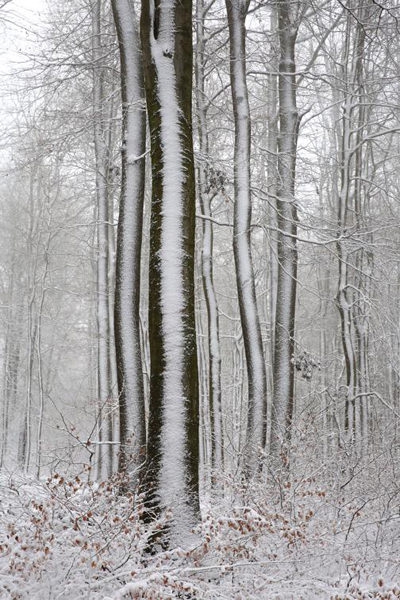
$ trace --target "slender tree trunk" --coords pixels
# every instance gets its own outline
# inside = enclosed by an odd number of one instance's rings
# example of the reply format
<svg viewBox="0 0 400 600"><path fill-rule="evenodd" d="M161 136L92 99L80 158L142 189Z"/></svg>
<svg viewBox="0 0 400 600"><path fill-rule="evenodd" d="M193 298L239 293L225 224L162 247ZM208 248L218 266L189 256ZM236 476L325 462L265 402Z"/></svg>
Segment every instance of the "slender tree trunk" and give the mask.
<svg viewBox="0 0 400 600"><path fill-rule="evenodd" d="M117 466L117 456L119 460L119 412L118 389L118 378L116 352L115 331L115 299L116 277L116 234L114 224L114 206L115 186L113 185L114 171L111 164L109 171L108 216L109 214L108 227L108 243L107 256L109 293L108 302L109 342L108 346L109 350L110 388L110 407L107 425L108 429L107 434L108 441L112 439L113 443L108 445L108 463L111 468L111 472L114 472ZM114 147L114 141L115 129L112 125L115 121L117 117L117 104L113 96L109 104L108 117L108 139L107 143L109 148ZM113 90L116 84L113 79L112 84Z"/></svg>
<svg viewBox="0 0 400 600"><path fill-rule="evenodd" d="M16 295L16 288L15 281L17 277L17 252L13 243L9 290L8 299L7 322L3 361L2 420L1 452L0 457L0 468L4 467L7 461L8 455L10 430L9 432L10 410L16 410L16 405L20 356L20 342L22 313L20 301Z"/></svg>
<svg viewBox="0 0 400 600"><path fill-rule="evenodd" d="M28 259L27 295L26 302L27 313L26 340L25 403L19 436L18 457L19 466L27 473L31 463L32 441L32 408L34 373L34 358L37 332L36 307L36 293L37 275L39 267L39 245L40 225L43 214L42 192L41 188L40 165L35 164L30 173L29 206L29 231L27 239L26 251Z"/></svg>
<svg viewBox="0 0 400 600"><path fill-rule="evenodd" d="M185 542L190 536L191 528L198 518L199 508L198 486L199 446L199 407L194 292L194 259L195 195L192 138L192 8L191 0L165 0L158 2L142 0L142 37L144 53L146 93L151 136L152 174L152 201L149 282L149 335L151 359L151 382L147 451L147 486L149 507L170 506L174 509L174 518L170 533L172 541Z"/></svg>
<svg viewBox="0 0 400 600"><path fill-rule="evenodd" d="M207 310L208 326L208 360L209 372L208 399L211 427L211 467L216 471L223 468L223 431L221 395L221 358L219 328L219 312L217 298L214 285L213 268L213 223L206 217L211 217L211 203L213 196L213 190L210 184L210 177L209 168L200 166L199 171L199 195L201 211L206 218L202 220L203 229L201 261L204 296ZM204 28L205 8L203 0L197 0L196 39L196 93L199 136L199 153L208 160L209 150L207 126L207 116L205 102L205 86L204 63L205 41Z"/></svg>
<svg viewBox="0 0 400 600"><path fill-rule="evenodd" d="M372 271L374 259L373 254L373 239L372 234L368 234L363 237L368 245L360 244L354 256L354 297L352 315L354 323L356 346L356 385L355 394L360 396L356 404L356 433L362 440L361 450L366 451L368 440L368 394L370 390L369 371L369 355L368 351L369 339L369 303ZM358 8L360 21L356 25L354 48L354 66L353 70L355 105L353 110L356 134L353 135L356 148L354 170L354 213L356 229L358 235L368 230L368 208L369 202L368 191L369 181L373 180L373 175L368 173L369 156L368 147L363 143L363 138L368 132L367 124L369 120L368 110L368 96L365 87L365 49L366 33L362 23L368 19L367 15L369 3L362 3Z"/></svg>
<svg viewBox="0 0 400 600"><path fill-rule="evenodd" d="M41 471L43 438L43 429L45 409L45 398L43 378L42 343L42 326L43 314L46 292L46 281L48 276L49 264L49 251L51 240L51 233L48 233L44 246L44 263L41 277L40 288L40 295L38 298L38 310L36 319L36 330L37 332L35 341L37 361L38 395L39 403L39 408L36 446L36 477L39 479ZM46 223L49 230L50 223Z"/></svg>
<svg viewBox="0 0 400 600"><path fill-rule="evenodd" d="M295 197L295 175L297 144L299 121L296 103L295 48L298 26L296 12L297 2L294 6L290 0L279 0L278 5L278 22L280 51L279 74L279 110L277 207L278 243L278 274L275 323L274 380L274 388L271 421L271 457L275 464L287 463L294 406L294 366L293 362L294 348L297 265L297 211Z"/></svg>
<svg viewBox="0 0 400 600"><path fill-rule="evenodd" d="M365 5L361 3L353 7L361 21L355 21L353 14L347 14L346 39L343 56L342 76L344 84L343 113L339 138L341 142L340 157L340 171L341 177L338 204L338 228L336 245L338 258L338 289L336 298L341 327L342 344L345 364L346 388L344 427L349 439L355 441L356 437L366 434L366 407L369 384L367 346L368 348L368 331L367 304L365 300L369 294L369 284L370 258L364 247L355 247L356 241L350 245L344 238L350 228L357 233L364 227L365 203L363 163L367 161L362 140L365 133L366 113L366 105L363 70L365 42L366 35L362 22L365 17Z"/></svg>
<svg viewBox="0 0 400 600"><path fill-rule="evenodd" d="M235 458L242 455L244 446L246 442L245 436L243 434L244 409L245 375L245 352L243 346L243 338L241 328L237 327L234 336L233 359L233 368L232 372L234 396L233 409L233 417L230 446L233 451ZM235 473L240 465L234 464Z"/></svg>
<svg viewBox="0 0 400 600"><path fill-rule="evenodd" d="M250 159L250 114L247 90L246 72L245 21L249 2L241 0L226 0L230 39L230 69L235 128L234 182L235 199L233 245L236 270L238 297L246 359L248 382L248 417L245 456L245 471L248 476L255 472L257 461L257 453L262 444L264 426L263 422L266 393L266 370L263 352L260 323L258 315L251 252L250 228L251 224Z"/></svg>
<svg viewBox="0 0 400 600"><path fill-rule="evenodd" d="M11 318L10 311L8 311L8 316L7 329L4 347L2 394L2 428L1 443L0 468L4 468L8 453L9 420L10 398L10 385L11 371L10 366L12 349L10 336L11 332Z"/></svg>
<svg viewBox="0 0 400 600"><path fill-rule="evenodd" d="M106 129L104 105L104 74L102 61L101 24L102 0L95 0L92 25L93 31L93 55L94 59L93 80L94 136L96 168L97 222L97 242L98 248L97 271L97 316L98 338L98 434L99 438L98 453L98 477L111 476L112 466L109 461L107 442L112 442L108 437L109 430L107 426L110 416L111 381L109 351L110 330L109 315L109 294L108 267L109 201L108 196L109 174L109 149L107 143L108 137Z"/></svg>
<svg viewBox="0 0 400 600"><path fill-rule="evenodd" d="M271 228L270 232L268 259L269 263L268 276L269 291L267 313L269 317L269 342L268 349L270 366L274 364L277 293L278 267L277 218L277 209L276 204L278 180L278 166L277 162L278 152L278 96L277 73L279 69L279 52L277 47L277 12L275 6L271 6L270 28L271 32L271 54L270 67L271 73L268 77L267 116L267 145L268 149L267 180L268 199L266 211L266 217ZM263 446L267 447L267 417L264 426ZM273 373L269 374L270 386L273 392ZM264 410L266 416L271 411L271 407L266 404Z"/></svg>
<svg viewBox="0 0 400 600"><path fill-rule="evenodd" d="M138 476L145 457L146 430L143 373L140 333L141 328L140 315L140 273L143 215L145 158L145 111L144 88L138 27L133 0L112 0L112 6L119 42L121 69L121 91L123 111L122 156L122 186L120 202L117 245L116 287L115 304L115 334L118 376L119 400L120 442L119 467L120 472L132 471L130 466L134 467Z"/></svg>
<svg viewBox="0 0 400 600"><path fill-rule="evenodd" d="M212 465L211 462L212 457L211 442L211 424L208 399L209 375L207 365L207 341L206 336L203 331L203 325L201 317L196 318L196 333L198 356L199 386L199 492L201 496L202 491L206 494L210 492L211 474ZM201 306L196 306L196 315L200 315L201 311ZM201 271L201 266L197 266L197 270ZM196 302L200 304L198 297Z"/></svg>
<svg viewBox="0 0 400 600"><path fill-rule="evenodd" d="M34 350L37 330L35 324L33 324L33 301L30 297L28 308L27 352L26 392L25 404L19 440L18 457L18 462L21 468L28 473L31 461L32 439L32 398L33 376Z"/></svg>

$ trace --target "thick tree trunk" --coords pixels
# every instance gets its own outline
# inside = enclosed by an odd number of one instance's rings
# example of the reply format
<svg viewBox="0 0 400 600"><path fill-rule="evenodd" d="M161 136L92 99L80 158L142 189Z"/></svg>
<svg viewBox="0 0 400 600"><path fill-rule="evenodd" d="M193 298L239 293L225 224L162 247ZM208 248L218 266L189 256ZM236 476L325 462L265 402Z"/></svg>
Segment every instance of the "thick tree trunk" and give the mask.
<svg viewBox="0 0 400 600"><path fill-rule="evenodd" d="M235 198L233 244L237 282L238 297L246 359L248 383L248 417L244 467L247 475L254 473L257 463L257 453L262 444L264 426L263 422L266 393L266 370L263 351L260 324L258 315L251 252L250 230L251 224L250 159L250 114L247 90L245 50L245 20L249 2L241 0L226 0L230 39L230 69L235 128L234 182Z"/></svg>
<svg viewBox="0 0 400 600"><path fill-rule="evenodd" d="M146 431L142 359L140 335L140 271L143 213L145 158L145 109L144 88L139 37L133 0L112 0L112 7L119 40L121 71L121 91L123 111L122 156L122 186L120 202L117 245L116 287L115 306L115 335L118 375L120 438L119 471L124 473L131 470L131 465L138 475L145 458Z"/></svg>
<svg viewBox="0 0 400 600"><path fill-rule="evenodd" d="M278 273L275 324L275 344L273 374L274 378L274 388L271 421L271 457L274 464L279 464L281 459L287 464L294 405L294 366L293 362L295 321L297 264L297 213L295 197L295 174L297 143L299 122L296 101L295 50L297 31L295 8L289 0L279 0L278 5L278 22L280 49L279 78L279 113L277 210L278 240Z"/></svg>
<svg viewBox="0 0 400 600"><path fill-rule="evenodd" d="M194 257L195 195L192 138L192 5L190 0L165 0L155 3L151 0L142 0L142 37L144 53L146 93L151 136L152 176L153 181L150 250L149 287L149 336L151 360L151 381L147 452L147 486L149 507L171 506L175 512L170 534L173 542L184 542L189 538L191 529L198 518L199 508L198 484L199 442L198 376L194 300Z"/></svg>

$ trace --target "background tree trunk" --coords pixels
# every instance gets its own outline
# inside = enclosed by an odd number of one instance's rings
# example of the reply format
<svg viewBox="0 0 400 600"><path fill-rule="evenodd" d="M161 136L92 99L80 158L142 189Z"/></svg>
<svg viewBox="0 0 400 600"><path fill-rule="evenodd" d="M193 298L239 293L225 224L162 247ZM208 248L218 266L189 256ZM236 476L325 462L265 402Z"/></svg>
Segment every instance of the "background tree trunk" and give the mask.
<svg viewBox="0 0 400 600"><path fill-rule="evenodd" d="M109 283L109 222L111 218L109 207L110 166L110 149L108 143L110 123L107 123L105 107L104 78L102 55L102 37L101 33L102 0L96 0L93 11L93 56L94 60L93 77L94 144L95 150L96 177L97 221L97 243L98 247L97 270L97 316L98 338L98 427L97 466L99 478L109 477L114 469L109 451L109 444L113 442L112 421L112 393L110 351L110 314L109 305L111 290Z"/></svg>
<svg viewBox="0 0 400 600"><path fill-rule="evenodd" d="M230 43L230 71L235 127L234 184L235 199L233 241L233 246L236 270L238 297L246 359L248 384L248 416L245 455L245 471L249 475L255 471L257 460L257 453L262 446L264 426L264 407L267 390L265 364L257 306L251 251L250 233L251 223L250 160L250 112L248 99L246 75L245 20L249 2L241 0L227 0L226 4L228 16Z"/></svg>
<svg viewBox="0 0 400 600"><path fill-rule="evenodd" d="M119 471L124 472L130 470L130 460L138 472L145 459L146 430L140 329L140 302L141 284L140 279L145 167L145 110L144 87L140 47L134 4L132 0L113 0L112 5L119 43L121 70L121 92L123 112L122 155L122 186L119 211L117 250L115 313L115 335L118 375L120 440Z"/></svg>
<svg viewBox="0 0 400 600"><path fill-rule="evenodd" d="M202 160L198 170L198 185L200 206L204 219L202 219L202 239L201 262L204 296L207 310L208 332L208 384L207 389L211 431L211 465L214 470L219 470L223 468L223 430L221 380L221 354L219 326L219 313L217 297L214 285L213 266L213 225L210 219L212 216L211 203L218 191L218 179L208 164L209 156L209 144L208 140L204 66L205 54L205 42L204 20L206 16L206 9L203 0L198 0L196 18L196 92L198 123L199 152ZM212 179L216 180L213 186Z"/></svg>
<svg viewBox="0 0 400 600"><path fill-rule="evenodd" d="M276 203L278 232L277 237L278 263L275 327L275 344L273 374L274 388L271 419L271 459L276 464L281 464L281 459L286 463L288 458L294 403L294 346L297 270L297 213L295 197L295 175L297 144L299 121L296 103L295 48L299 15L297 14L299 5L286 0L280 0L277 5L280 52L278 93L279 99L278 170L277 199Z"/></svg>

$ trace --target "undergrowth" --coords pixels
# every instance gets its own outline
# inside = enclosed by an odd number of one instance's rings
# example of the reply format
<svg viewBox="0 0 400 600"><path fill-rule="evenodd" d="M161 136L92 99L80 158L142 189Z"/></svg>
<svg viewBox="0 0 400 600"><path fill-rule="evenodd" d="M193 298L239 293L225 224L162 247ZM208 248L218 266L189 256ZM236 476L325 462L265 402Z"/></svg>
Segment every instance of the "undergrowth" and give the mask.
<svg viewBox="0 0 400 600"><path fill-rule="evenodd" d="M362 502L358 494L352 493L350 484L340 495L334 485L321 486L316 477L296 478L269 487L262 478L248 487L225 481L225 500L211 503L196 531L198 543L193 548L174 548L149 552L151 541L160 532L167 531L172 512L166 510L150 525L143 520L144 508L142 495L132 492L120 495L121 481L117 478L97 484L77 477L69 479L55 473L45 481L37 482L16 475L2 476L1 486L0 565L0 598L9 600L82 599L124 600L133 598L154 600L179 599L296 600L326 599L331 600L375 599L390 600L400 597L396 577L399 572L398 546L399 520L387 516L387 504L378 496ZM354 481L354 490L360 490L359 484Z"/></svg>

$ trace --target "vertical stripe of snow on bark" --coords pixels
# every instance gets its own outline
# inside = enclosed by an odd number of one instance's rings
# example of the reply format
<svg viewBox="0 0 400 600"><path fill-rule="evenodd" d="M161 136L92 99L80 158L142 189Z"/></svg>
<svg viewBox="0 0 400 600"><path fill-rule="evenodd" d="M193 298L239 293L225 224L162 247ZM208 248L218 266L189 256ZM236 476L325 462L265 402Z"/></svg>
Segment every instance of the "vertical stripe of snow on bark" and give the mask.
<svg viewBox="0 0 400 600"><path fill-rule="evenodd" d="M182 378L184 363L184 349L183 324L184 308L182 264L183 258L182 235L183 209L183 153L180 135L180 112L176 92L176 84L173 59L174 39L174 1L163 0L160 12L159 34L157 40L151 34L151 50L157 73L157 92L160 106L161 120L161 132L160 136L163 149L162 161L163 201L160 256L161 298L162 324L165 356L163 426L161 445L160 493L162 504L177 506L185 500L181 495L186 486L184 461L185 451L185 395ZM178 521L184 516L176 513L174 520ZM151 6L154 15L154 2Z"/></svg>

